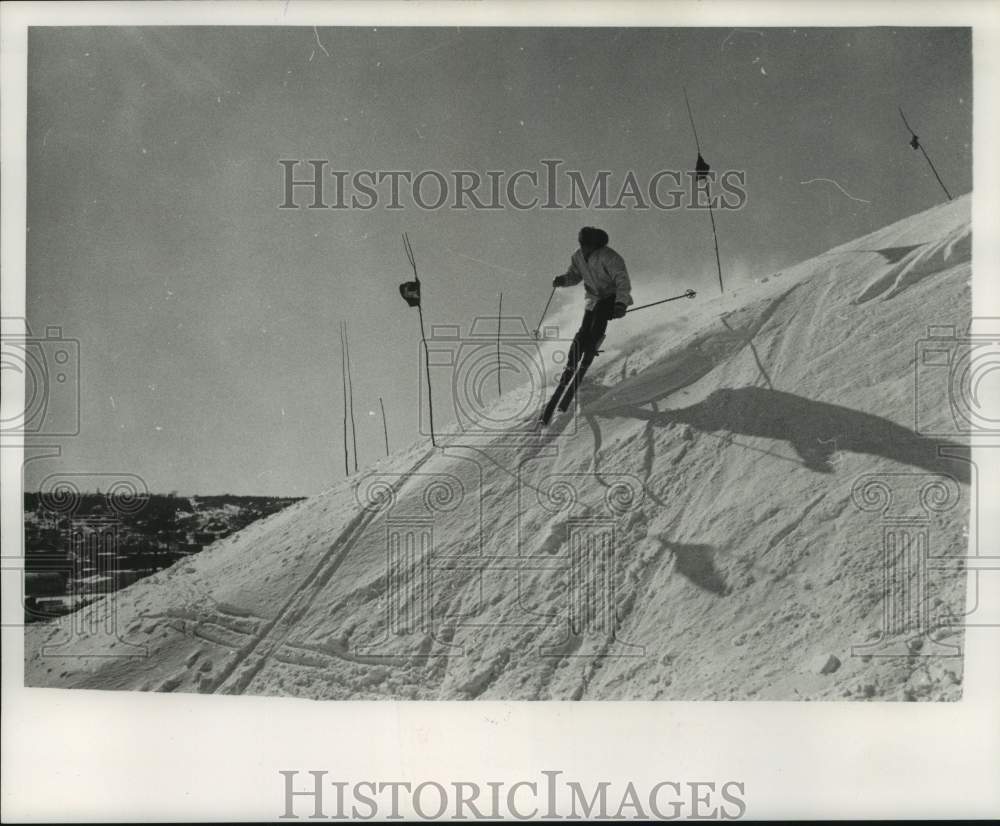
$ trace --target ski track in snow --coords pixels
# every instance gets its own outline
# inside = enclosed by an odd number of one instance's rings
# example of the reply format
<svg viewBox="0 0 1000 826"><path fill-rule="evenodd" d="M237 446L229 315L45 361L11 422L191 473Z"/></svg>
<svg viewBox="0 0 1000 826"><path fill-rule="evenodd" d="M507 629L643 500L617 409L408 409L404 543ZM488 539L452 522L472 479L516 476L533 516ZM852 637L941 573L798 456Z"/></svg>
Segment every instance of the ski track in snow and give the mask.
<svg viewBox="0 0 1000 826"><path fill-rule="evenodd" d="M314 600L342 563L358 538L378 513L373 509L362 509L348 524L333 543L310 575L306 577L289 598L273 620L265 625L261 632L248 647L242 648L219 677L213 693L242 694L274 653L284 645L299 618L305 615ZM423 455L411 469L409 473L416 473L425 462L432 457L433 451ZM393 492L398 491L408 480L408 476L401 476Z"/></svg>

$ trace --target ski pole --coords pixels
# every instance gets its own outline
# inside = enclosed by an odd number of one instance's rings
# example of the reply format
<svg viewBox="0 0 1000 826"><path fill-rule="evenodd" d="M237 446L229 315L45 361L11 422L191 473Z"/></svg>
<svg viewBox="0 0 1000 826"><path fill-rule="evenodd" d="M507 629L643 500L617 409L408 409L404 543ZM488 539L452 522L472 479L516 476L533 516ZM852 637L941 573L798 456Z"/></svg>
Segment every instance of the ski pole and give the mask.
<svg viewBox="0 0 1000 826"><path fill-rule="evenodd" d="M540 336L540 330L541 326L557 287L554 284L549 297L537 326L533 332L535 338L538 339Z"/></svg>
<svg viewBox="0 0 1000 826"><path fill-rule="evenodd" d="M696 291L689 289L682 294L636 307L630 308L625 313L631 313L643 309L683 298L694 298L696 295Z"/></svg>

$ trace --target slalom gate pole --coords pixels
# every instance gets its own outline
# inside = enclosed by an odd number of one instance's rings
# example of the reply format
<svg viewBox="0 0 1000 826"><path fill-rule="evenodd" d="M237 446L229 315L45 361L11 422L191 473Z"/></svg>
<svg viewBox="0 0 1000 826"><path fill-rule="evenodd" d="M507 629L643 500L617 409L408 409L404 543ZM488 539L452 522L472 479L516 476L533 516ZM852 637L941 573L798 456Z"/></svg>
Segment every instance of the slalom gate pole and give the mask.
<svg viewBox="0 0 1000 826"><path fill-rule="evenodd" d="M344 339L346 359L347 377L352 442L354 471L358 472L357 444L356 443L356 424L353 403L353 386L349 348L348 325L346 321L344 323Z"/></svg>
<svg viewBox="0 0 1000 826"><path fill-rule="evenodd" d="M696 149L699 155L701 155L700 144L690 104L686 90L686 88L682 86L682 91L684 96L690 123L693 131L696 144Z"/></svg>
<svg viewBox="0 0 1000 826"><path fill-rule="evenodd" d="M425 359L425 364L428 395L429 419L432 445L436 447L436 443L434 430L431 379L429 367L429 349L427 344L422 309L422 300L417 304L422 341ZM420 282L413 252L407 235L404 231L402 236L405 251L414 274L414 280L419 284Z"/></svg>
<svg viewBox="0 0 1000 826"><path fill-rule="evenodd" d="M381 396L379 398L380 407L382 415L386 454L388 456L390 452L389 448L389 444L386 417L383 400Z"/></svg>
<svg viewBox="0 0 1000 826"><path fill-rule="evenodd" d="M343 444L344 456L345 478L350 474L348 454L347 427L347 389L346 366L346 353L344 335L344 322L340 321L340 331L342 363L342 383L343 405Z"/></svg>
<svg viewBox="0 0 1000 826"><path fill-rule="evenodd" d="M435 432L434 428L432 395L429 365L429 351L426 339L422 309L421 305L418 305L418 312L420 323L421 335L425 358L425 365L428 394L429 422L430 426L432 445L436 447Z"/></svg>
<svg viewBox="0 0 1000 826"><path fill-rule="evenodd" d="M540 333L540 329L557 288L553 284L552 290L543 310L542 314L534 333L536 339L539 338Z"/></svg>
<svg viewBox="0 0 1000 826"><path fill-rule="evenodd" d="M636 307L629 308L626 312L626 314L658 305L664 303L678 300L682 298L694 298L697 293L693 290L688 289L685 293Z"/></svg>
<svg viewBox="0 0 1000 826"><path fill-rule="evenodd" d="M951 201L952 197L937 171L934 165L915 132L913 130L908 123L900 106L899 112L904 124L911 135L911 146L914 148L919 148L926 160L939 184L944 192L948 200Z"/></svg>
<svg viewBox="0 0 1000 826"><path fill-rule="evenodd" d="M713 235L714 245L718 276L720 288L720 293L724 293L724 289L720 258L716 224L714 218L714 211L712 207L711 198L708 180L706 176L706 194L708 197L708 207ZM690 122L694 136L698 155L701 159L701 153L700 144L686 88L682 86L682 89Z"/></svg>
<svg viewBox="0 0 1000 826"><path fill-rule="evenodd" d="M711 204L711 198L709 198L708 206L713 235L715 255L717 263L717 267L720 289L720 294L724 294L724 290L719 249L716 226L714 218L714 211Z"/></svg>
<svg viewBox="0 0 1000 826"><path fill-rule="evenodd" d="M497 340L496 355L497 353L497 371L498 397L502 396L501 379L501 357L500 352L501 334L502 312L502 292L500 292L499 297L498 319Z"/></svg>

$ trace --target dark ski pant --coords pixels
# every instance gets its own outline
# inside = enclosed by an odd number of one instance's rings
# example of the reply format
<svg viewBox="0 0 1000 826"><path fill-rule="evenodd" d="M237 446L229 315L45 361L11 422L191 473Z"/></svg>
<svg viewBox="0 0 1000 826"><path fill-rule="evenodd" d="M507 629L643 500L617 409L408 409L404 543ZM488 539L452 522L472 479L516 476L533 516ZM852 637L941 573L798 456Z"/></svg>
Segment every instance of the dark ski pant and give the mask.
<svg viewBox="0 0 1000 826"><path fill-rule="evenodd" d="M587 370L597 353L597 349L605 334L614 309L615 297L610 296L597 302L593 309L585 311L580 327L576 333L568 352L566 366L559 382L560 387L569 384L578 368L583 372Z"/></svg>

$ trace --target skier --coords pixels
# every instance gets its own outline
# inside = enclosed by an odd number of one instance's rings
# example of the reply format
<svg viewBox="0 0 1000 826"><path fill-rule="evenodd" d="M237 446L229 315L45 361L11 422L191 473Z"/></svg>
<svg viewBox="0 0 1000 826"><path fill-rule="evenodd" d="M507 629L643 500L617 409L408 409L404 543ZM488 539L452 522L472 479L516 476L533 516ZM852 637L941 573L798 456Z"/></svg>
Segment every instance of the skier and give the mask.
<svg viewBox="0 0 1000 826"><path fill-rule="evenodd" d="M557 404L563 413L569 408L578 386L598 351L610 320L623 318L632 302L630 280L623 257L607 245L609 238L605 231L594 227L583 227L578 234L579 249L573 254L568 272L553 279L553 287L570 287L583 281L586 294L584 317L567 354L566 365L555 392L542 415L542 422L548 424Z"/></svg>

